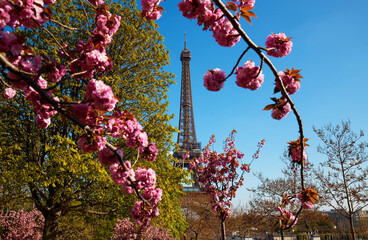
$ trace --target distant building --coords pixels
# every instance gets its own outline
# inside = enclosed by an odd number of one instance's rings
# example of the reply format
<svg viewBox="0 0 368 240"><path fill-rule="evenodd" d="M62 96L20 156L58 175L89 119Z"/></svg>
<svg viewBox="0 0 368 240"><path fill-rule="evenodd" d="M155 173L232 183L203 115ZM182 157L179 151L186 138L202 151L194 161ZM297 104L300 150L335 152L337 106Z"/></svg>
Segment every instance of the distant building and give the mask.
<svg viewBox="0 0 368 240"><path fill-rule="evenodd" d="M323 211L323 213L325 213L329 215L329 217L335 221L335 225L341 230L350 228L349 227L349 219L344 216L337 211L335 210L332 210L328 211ZM366 210L363 210L359 211L353 215L353 221L354 227L358 227L366 229L368 229L368 211Z"/></svg>

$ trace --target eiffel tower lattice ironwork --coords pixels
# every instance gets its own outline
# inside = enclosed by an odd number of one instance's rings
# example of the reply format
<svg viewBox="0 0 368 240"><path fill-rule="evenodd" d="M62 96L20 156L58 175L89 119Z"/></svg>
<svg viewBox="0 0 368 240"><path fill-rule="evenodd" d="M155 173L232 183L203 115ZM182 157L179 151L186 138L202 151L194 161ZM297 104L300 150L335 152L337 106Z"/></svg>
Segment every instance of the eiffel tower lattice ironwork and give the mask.
<svg viewBox="0 0 368 240"><path fill-rule="evenodd" d="M193 109L192 92L191 88L190 65L191 56L190 52L187 48L186 43L186 33L185 35L184 48L181 53L180 59L182 63L181 86L180 112L179 123L179 131L177 141L180 149L174 153L174 157L180 160L177 165L179 167L188 168L190 160L201 155L200 145L197 141L196 135L194 118ZM183 191L201 191L203 190L200 184L197 182L195 173L193 174L191 179L195 182L190 186L185 186ZM190 158L185 160L181 157L187 152L189 152Z"/></svg>

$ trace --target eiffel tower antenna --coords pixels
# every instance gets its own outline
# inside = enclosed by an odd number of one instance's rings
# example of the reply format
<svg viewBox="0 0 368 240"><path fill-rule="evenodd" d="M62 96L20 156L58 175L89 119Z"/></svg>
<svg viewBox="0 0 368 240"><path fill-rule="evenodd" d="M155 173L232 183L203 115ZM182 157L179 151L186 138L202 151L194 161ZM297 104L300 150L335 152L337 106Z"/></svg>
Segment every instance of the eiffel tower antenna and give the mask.
<svg viewBox="0 0 368 240"><path fill-rule="evenodd" d="M187 48L186 35L188 34L184 33L184 39L185 37L184 45L184 49L188 49Z"/></svg>

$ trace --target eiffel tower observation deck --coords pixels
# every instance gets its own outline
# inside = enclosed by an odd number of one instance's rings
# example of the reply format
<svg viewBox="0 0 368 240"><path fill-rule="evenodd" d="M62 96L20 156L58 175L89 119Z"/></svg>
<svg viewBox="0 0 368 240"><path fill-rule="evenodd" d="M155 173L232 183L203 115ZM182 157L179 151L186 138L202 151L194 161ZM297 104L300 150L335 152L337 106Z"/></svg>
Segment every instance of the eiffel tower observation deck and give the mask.
<svg viewBox="0 0 368 240"><path fill-rule="evenodd" d="M195 128L195 124L193 110L192 92L191 87L190 64L191 56L190 52L187 48L186 39L186 33L185 35L184 48L181 53L180 59L182 63L181 86L180 110L179 125L179 131L177 141L180 149L172 155L179 160L176 167L188 168L190 162L194 157L198 158L201 154L200 145L197 141ZM190 186L184 186L184 191L202 191L201 185L197 182L195 173L193 174L191 179L195 182ZM182 156L186 153L187 151L190 155L189 159L183 160Z"/></svg>

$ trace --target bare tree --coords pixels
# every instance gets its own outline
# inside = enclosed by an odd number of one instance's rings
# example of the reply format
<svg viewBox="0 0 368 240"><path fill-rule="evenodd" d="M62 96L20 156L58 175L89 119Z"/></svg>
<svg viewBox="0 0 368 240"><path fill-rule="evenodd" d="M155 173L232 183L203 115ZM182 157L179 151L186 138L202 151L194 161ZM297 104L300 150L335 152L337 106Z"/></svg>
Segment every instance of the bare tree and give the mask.
<svg viewBox="0 0 368 240"><path fill-rule="evenodd" d="M339 214L347 218L349 221L351 237L355 240L356 238L354 227L353 215L368 205L367 199L368 191L368 186L366 182L368 174L367 162L368 160L367 150L368 144L361 139L365 135L361 130L359 135L353 132L350 125L350 121L342 121L341 125L333 126L330 124L320 129L312 128L324 144L318 146L317 151L327 156L327 160L321 163L319 168L313 171L316 177L321 199L326 205L332 207Z"/></svg>

